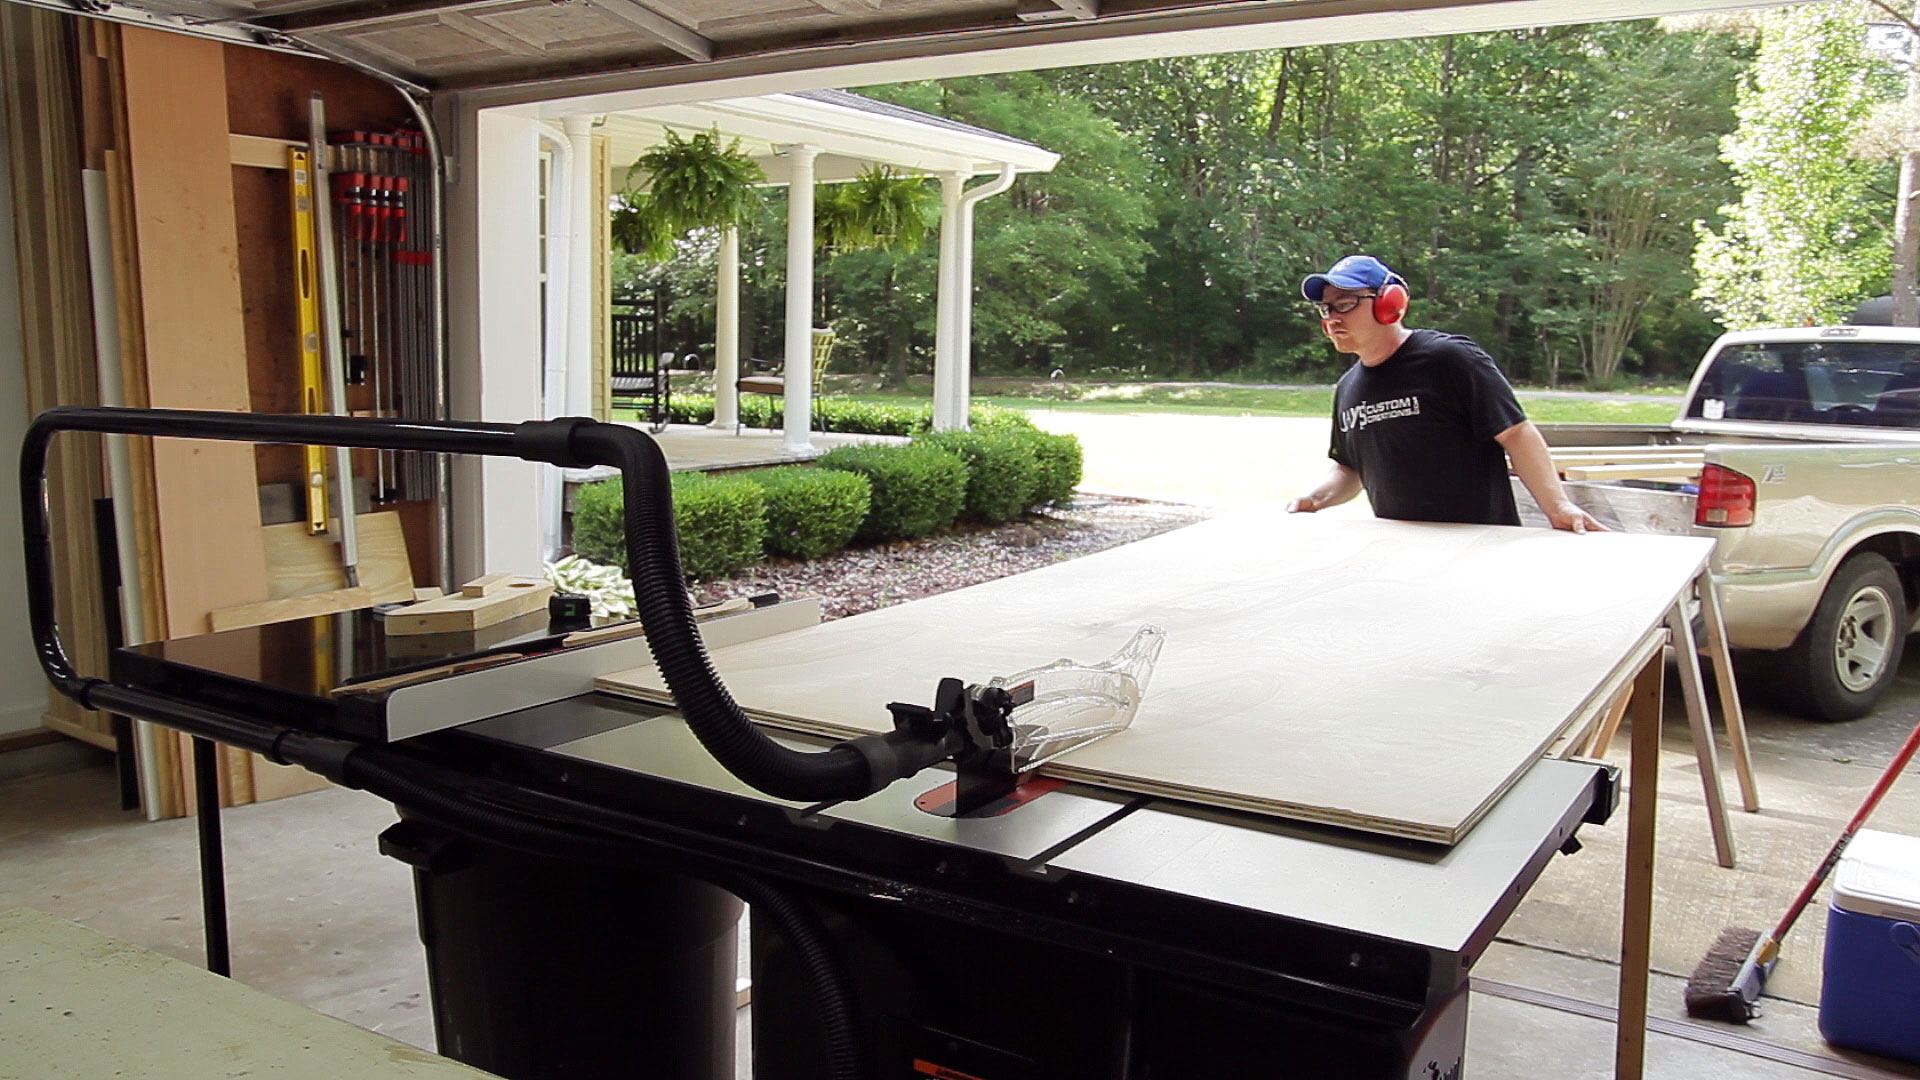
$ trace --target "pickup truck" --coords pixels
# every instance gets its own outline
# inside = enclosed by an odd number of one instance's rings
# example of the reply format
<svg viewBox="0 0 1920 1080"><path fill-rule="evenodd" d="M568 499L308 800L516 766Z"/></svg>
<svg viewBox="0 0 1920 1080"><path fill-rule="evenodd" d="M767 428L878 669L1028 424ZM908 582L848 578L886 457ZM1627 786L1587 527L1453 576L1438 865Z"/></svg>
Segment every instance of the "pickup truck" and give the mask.
<svg viewBox="0 0 1920 1080"><path fill-rule="evenodd" d="M1702 535L1716 539L1711 563L1732 647L1771 653L1763 664L1742 665L1761 674L1782 706L1814 720L1837 721L1867 715L1891 685L1920 605L1920 329L1832 326L1733 332L1719 338L1701 361L1675 420L1666 425L1540 424L1571 496L1611 529ZM1516 479L1516 496L1524 514L1543 520Z"/></svg>

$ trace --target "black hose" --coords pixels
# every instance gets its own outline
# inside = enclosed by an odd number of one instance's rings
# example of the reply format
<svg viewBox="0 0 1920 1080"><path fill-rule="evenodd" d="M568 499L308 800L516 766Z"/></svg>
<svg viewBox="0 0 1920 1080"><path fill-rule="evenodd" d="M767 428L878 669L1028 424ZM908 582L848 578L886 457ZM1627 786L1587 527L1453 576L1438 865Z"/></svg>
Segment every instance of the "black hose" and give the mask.
<svg viewBox="0 0 1920 1080"><path fill-rule="evenodd" d="M700 640L685 585L674 522L669 469L656 443L636 430L601 424L583 424L574 430L571 451L586 463L617 466L622 472L628 567L648 644L681 713L706 750L736 777L772 797L802 801L850 800L866 796L895 777L882 777L877 784L865 754L846 742L823 752L798 751L778 744L750 722L715 675Z"/></svg>
<svg viewBox="0 0 1920 1080"><path fill-rule="evenodd" d="M767 914L796 953L815 992L819 1020L823 1030L832 1080L862 1080L866 1075L865 1058L861 1051L861 1024L851 976L818 916L795 897L763 880L742 874L712 883L735 894L751 906L756 918Z"/></svg>
<svg viewBox="0 0 1920 1080"><path fill-rule="evenodd" d="M366 790L479 840L543 857L561 857L583 862L625 865L635 860L646 841L639 837L587 834L463 798L439 786L419 780L391 766L378 751L361 751L348 758L341 782ZM861 1025L851 976L833 947L825 927L812 910L777 886L729 867L703 865L697 869L679 865L680 870L736 895L751 905L756 917L767 916L795 951L815 992L814 999L825 1038L830 1080L867 1080L869 1074L861 1048Z"/></svg>
<svg viewBox="0 0 1920 1080"><path fill-rule="evenodd" d="M856 800L953 754L951 748L907 732L863 736L818 753L782 747L752 724L720 683L705 654L687 597L673 517L669 469L656 441L638 429L574 418L509 425L479 423L97 407L60 407L43 412L28 429L21 453L21 489L29 616L39 660L55 688L85 704L98 679L77 674L63 650L56 619L45 471L51 437L64 430L189 438L509 456L567 466L608 464L622 469L629 570L650 649L684 717L705 748L730 772L760 791L777 798L809 802Z"/></svg>

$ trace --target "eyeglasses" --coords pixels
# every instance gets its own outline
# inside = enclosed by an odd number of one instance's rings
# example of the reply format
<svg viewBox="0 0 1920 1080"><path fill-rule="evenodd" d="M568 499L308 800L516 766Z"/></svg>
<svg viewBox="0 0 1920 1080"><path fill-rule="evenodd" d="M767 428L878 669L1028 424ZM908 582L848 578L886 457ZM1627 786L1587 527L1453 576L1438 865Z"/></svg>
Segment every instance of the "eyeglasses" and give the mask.
<svg viewBox="0 0 1920 1080"><path fill-rule="evenodd" d="M1316 302L1312 305L1325 317L1348 314L1357 308L1363 300L1373 299L1377 294L1356 294L1356 295L1328 302Z"/></svg>

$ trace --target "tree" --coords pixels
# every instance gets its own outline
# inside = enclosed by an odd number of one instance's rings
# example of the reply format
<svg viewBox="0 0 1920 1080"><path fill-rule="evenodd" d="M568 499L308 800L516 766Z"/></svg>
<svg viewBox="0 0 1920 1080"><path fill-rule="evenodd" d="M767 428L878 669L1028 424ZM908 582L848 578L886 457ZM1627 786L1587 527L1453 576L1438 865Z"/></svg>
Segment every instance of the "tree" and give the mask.
<svg viewBox="0 0 1920 1080"><path fill-rule="evenodd" d="M1731 121L1733 78L1741 61L1737 40L1726 34L1695 31L1665 32L1647 22L1593 28L1593 91L1579 111L1576 139L1571 142L1563 197L1579 237L1577 257L1569 260L1562 286L1580 312L1578 338L1590 383L1611 385L1648 309L1690 292L1693 222L1711 212L1729 190L1730 178L1712 149Z"/></svg>
<svg viewBox="0 0 1920 1080"><path fill-rule="evenodd" d="M1865 48L1857 3L1842 1L1768 10L1759 17L1760 45L1752 70L1738 85L1738 130L1723 141L1722 152L1742 193L1739 201L1722 208L1724 227L1699 226L1695 265L1699 281L1696 294L1731 327L1830 321L1872 292L1887 278L1887 228L1875 211L1885 206L1885 164L1858 161L1848 154L1849 145L1880 92Z"/></svg>
<svg viewBox="0 0 1920 1080"><path fill-rule="evenodd" d="M978 204L974 240L973 352L983 371L1045 373L1054 367L1090 367L1090 357L1115 354L1114 328L1138 298L1138 275L1147 248L1140 235L1147 213L1145 163L1117 128L1084 99L1059 92L1055 73L1027 72L877 88L863 93L1024 139L1062 154L1054 172L1019 176L1010 191ZM934 258L931 252L908 256L898 267L901 281L915 283L896 298L921 297L915 336L931 341L936 315L932 294ZM836 259L854 272L867 260Z"/></svg>

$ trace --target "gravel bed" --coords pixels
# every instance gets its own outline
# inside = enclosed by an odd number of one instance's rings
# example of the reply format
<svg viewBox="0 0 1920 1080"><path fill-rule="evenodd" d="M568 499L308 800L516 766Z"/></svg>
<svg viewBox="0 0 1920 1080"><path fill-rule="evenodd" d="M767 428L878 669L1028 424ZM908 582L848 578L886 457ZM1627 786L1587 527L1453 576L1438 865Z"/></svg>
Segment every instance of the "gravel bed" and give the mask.
<svg viewBox="0 0 1920 1080"><path fill-rule="evenodd" d="M774 592L784 596L820 595L825 619L833 619L976 584L1133 542L1204 520L1210 511L1196 506L1082 494L1070 506L997 526L958 526L924 539L845 549L811 562L772 558L730 578L696 585L693 592L696 604L712 603L734 596Z"/></svg>

